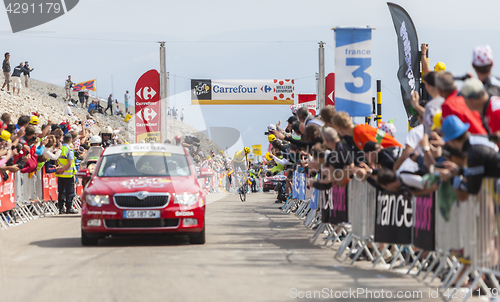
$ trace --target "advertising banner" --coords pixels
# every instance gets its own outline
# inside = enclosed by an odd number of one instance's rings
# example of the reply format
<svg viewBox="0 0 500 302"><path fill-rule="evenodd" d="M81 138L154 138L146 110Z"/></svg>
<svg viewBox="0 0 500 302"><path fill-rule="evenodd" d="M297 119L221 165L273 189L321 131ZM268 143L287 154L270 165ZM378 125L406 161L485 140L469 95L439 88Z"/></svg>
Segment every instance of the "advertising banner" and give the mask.
<svg viewBox="0 0 500 302"><path fill-rule="evenodd" d="M5 181L0 176L0 212L4 212L5 211L10 210L15 207L15 189L14 180L15 174L9 172L9 177L7 181Z"/></svg>
<svg viewBox="0 0 500 302"><path fill-rule="evenodd" d="M347 191L346 187L343 188L334 186L332 189L328 190L319 191L320 198L321 212L322 222L326 223L337 224L348 222Z"/></svg>
<svg viewBox="0 0 500 302"><path fill-rule="evenodd" d="M301 200L305 200L306 198L306 174L304 173L293 172L293 183L292 194L292 198Z"/></svg>
<svg viewBox="0 0 500 302"><path fill-rule="evenodd" d="M252 145L252 153L256 156L262 156L261 145Z"/></svg>
<svg viewBox="0 0 500 302"><path fill-rule="evenodd" d="M53 173L46 174L45 169L41 169L42 171L42 181L43 183L42 196L44 200L50 200L54 201L58 200L57 181L57 179Z"/></svg>
<svg viewBox="0 0 500 302"><path fill-rule="evenodd" d="M423 196L416 196L414 199L414 218L415 218L413 230L413 245L417 247L421 248L425 250L435 250L435 211L434 207L435 199L435 194L430 194Z"/></svg>
<svg viewBox="0 0 500 302"><path fill-rule="evenodd" d="M415 27L408 13L399 5L392 3L388 3L389 10L391 14L397 36L398 44L399 66L397 74L400 83L402 96L405 109L408 117L412 116L411 95L414 91L420 92L420 62L418 38Z"/></svg>
<svg viewBox="0 0 500 302"><path fill-rule="evenodd" d="M294 80L290 79L280 80L276 79L272 80L223 80L201 79L191 79L191 94L192 104L199 105L294 105Z"/></svg>
<svg viewBox="0 0 500 302"><path fill-rule="evenodd" d="M352 116L370 116L372 113L372 93L371 60L372 56L371 51L371 28L337 28L335 31L336 46L335 51L335 104L337 111L344 111L348 113Z"/></svg>
<svg viewBox="0 0 500 302"><path fill-rule="evenodd" d="M381 242L399 244L409 244L412 242L413 212L413 205L412 196L403 191L397 192L381 191L377 191L377 200L375 231L374 238L375 242Z"/></svg>
<svg viewBox="0 0 500 302"><path fill-rule="evenodd" d="M316 115L317 113L317 95L315 94L299 94L298 97L298 101L299 105L308 107L309 111L312 115Z"/></svg>
<svg viewBox="0 0 500 302"><path fill-rule="evenodd" d="M330 105L335 106L335 73L330 73L326 76L325 81L325 106L326 106Z"/></svg>
<svg viewBox="0 0 500 302"><path fill-rule="evenodd" d="M161 117L160 102L160 76L157 70L152 69L143 74L136 83L135 92L135 113L136 111L135 128L136 142L144 141L147 142L160 142Z"/></svg>

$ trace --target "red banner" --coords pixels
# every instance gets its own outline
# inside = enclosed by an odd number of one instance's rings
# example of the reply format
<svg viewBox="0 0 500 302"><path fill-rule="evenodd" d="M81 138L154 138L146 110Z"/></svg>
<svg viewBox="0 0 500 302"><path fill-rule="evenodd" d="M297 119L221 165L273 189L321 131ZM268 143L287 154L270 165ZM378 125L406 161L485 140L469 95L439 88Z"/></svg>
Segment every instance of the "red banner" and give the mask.
<svg viewBox="0 0 500 302"><path fill-rule="evenodd" d="M10 178L6 181L3 180L3 178L0 178L0 212L3 212L11 209L15 207L15 194L14 177L14 173L8 173Z"/></svg>
<svg viewBox="0 0 500 302"><path fill-rule="evenodd" d="M135 119L135 124L136 142L143 140L147 142L153 141L160 142L160 85L160 76L157 70L152 69L143 74L136 83L135 92L135 110L136 114Z"/></svg>
<svg viewBox="0 0 500 302"><path fill-rule="evenodd" d="M328 74L325 80L325 104L326 106L330 105L335 106L335 73L332 73Z"/></svg>
<svg viewBox="0 0 500 302"><path fill-rule="evenodd" d="M50 200L57 201L58 199L57 183L57 179L53 173L46 174L45 169L42 169L43 190L43 194L42 196L44 200Z"/></svg>
<svg viewBox="0 0 500 302"><path fill-rule="evenodd" d="M309 110L309 111L312 115L316 115L317 108L317 104L316 100L317 96L316 94L299 94L298 97L298 101L299 105L307 106Z"/></svg>

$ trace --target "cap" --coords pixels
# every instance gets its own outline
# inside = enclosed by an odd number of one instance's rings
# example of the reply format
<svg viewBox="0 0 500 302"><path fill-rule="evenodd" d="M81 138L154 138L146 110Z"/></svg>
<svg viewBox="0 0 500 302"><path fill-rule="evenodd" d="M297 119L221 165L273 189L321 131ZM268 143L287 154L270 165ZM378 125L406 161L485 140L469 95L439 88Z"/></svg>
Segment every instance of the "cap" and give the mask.
<svg viewBox="0 0 500 302"><path fill-rule="evenodd" d="M434 70L436 72L444 72L446 70L446 66L445 63L441 62L439 62L435 65Z"/></svg>
<svg viewBox="0 0 500 302"><path fill-rule="evenodd" d="M298 121L298 118L295 116L290 116L287 121L290 125L291 124L296 121Z"/></svg>
<svg viewBox="0 0 500 302"><path fill-rule="evenodd" d="M484 91L484 86L482 82L479 79L475 78L470 78L466 80L465 80L463 85L459 93L457 94L463 96L464 98L475 99L479 97L481 92Z"/></svg>
<svg viewBox="0 0 500 302"><path fill-rule="evenodd" d="M267 131L273 131L277 129L275 125L274 124L270 124L267 129L269 130Z"/></svg>
<svg viewBox="0 0 500 302"><path fill-rule="evenodd" d="M30 124L37 125L39 123L39 119L36 115L32 115L34 116L31 116L30 120Z"/></svg>
<svg viewBox="0 0 500 302"><path fill-rule="evenodd" d="M394 137L395 137L396 133L396 128L394 124L393 123L385 122L381 122L378 127L381 130Z"/></svg>
<svg viewBox="0 0 500 302"><path fill-rule="evenodd" d="M367 141L369 142L366 142L363 148L363 151L366 152L371 152L376 151L376 145L377 143L371 141Z"/></svg>
<svg viewBox="0 0 500 302"><path fill-rule="evenodd" d="M459 137L463 134L469 129L470 125L469 123L463 123L456 115L452 115L445 118L442 126L443 136L443 140L446 142L450 141Z"/></svg>
<svg viewBox="0 0 500 302"><path fill-rule="evenodd" d="M277 139L275 135L274 134L270 134L268 137L268 141L271 142Z"/></svg>
<svg viewBox="0 0 500 302"><path fill-rule="evenodd" d="M68 102L68 106L71 106L73 104L70 102Z"/></svg>
<svg viewBox="0 0 500 302"><path fill-rule="evenodd" d="M472 60L473 65L480 67L490 65L493 63L493 55L491 47L488 45L479 45L481 46L476 46L473 51L473 62Z"/></svg>
<svg viewBox="0 0 500 302"><path fill-rule="evenodd" d="M423 79L428 85L435 87L436 85L436 77L437 73L435 71L431 71L430 73L424 74Z"/></svg>
<svg viewBox="0 0 500 302"><path fill-rule="evenodd" d="M11 133L6 130L2 130L0 133L0 138L1 138L6 141L10 142Z"/></svg>

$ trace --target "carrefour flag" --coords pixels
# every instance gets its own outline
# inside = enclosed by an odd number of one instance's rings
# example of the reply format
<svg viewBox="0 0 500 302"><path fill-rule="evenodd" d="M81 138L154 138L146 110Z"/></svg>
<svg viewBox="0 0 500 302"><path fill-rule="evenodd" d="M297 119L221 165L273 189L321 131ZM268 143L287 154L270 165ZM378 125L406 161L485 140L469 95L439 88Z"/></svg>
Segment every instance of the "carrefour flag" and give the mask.
<svg viewBox="0 0 500 302"><path fill-rule="evenodd" d="M87 89L88 90L92 91L96 91L95 84L96 79L88 81L79 83L73 86L73 91L78 91Z"/></svg>
<svg viewBox="0 0 500 302"><path fill-rule="evenodd" d="M371 28L336 28L335 33L336 46L335 51L335 106L338 111L344 111L348 113L352 116L370 116L372 112L372 93L371 60L372 56L371 51Z"/></svg>

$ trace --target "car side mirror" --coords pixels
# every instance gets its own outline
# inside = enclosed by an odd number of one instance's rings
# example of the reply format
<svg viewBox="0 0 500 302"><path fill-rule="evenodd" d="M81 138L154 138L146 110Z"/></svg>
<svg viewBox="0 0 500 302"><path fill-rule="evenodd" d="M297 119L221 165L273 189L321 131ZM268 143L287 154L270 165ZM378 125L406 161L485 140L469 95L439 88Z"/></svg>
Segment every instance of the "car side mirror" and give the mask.
<svg viewBox="0 0 500 302"><path fill-rule="evenodd" d="M82 169L76 172L76 176L81 178L84 179L90 178L91 174L90 176L90 171L87 169Z"/></svg>

